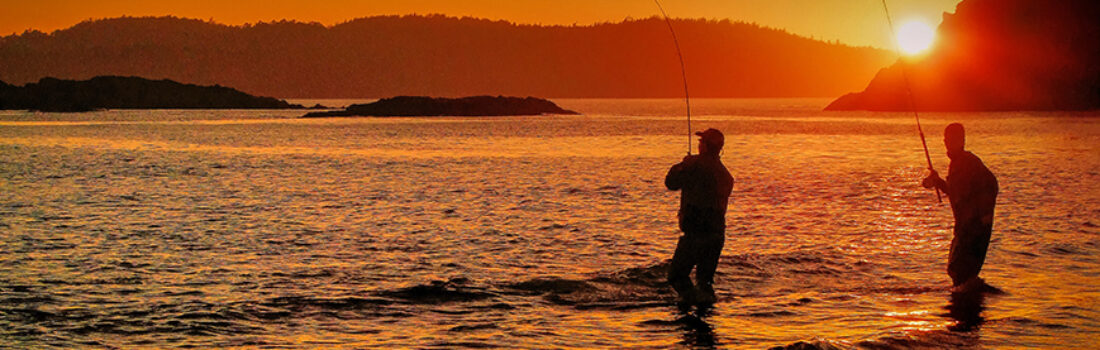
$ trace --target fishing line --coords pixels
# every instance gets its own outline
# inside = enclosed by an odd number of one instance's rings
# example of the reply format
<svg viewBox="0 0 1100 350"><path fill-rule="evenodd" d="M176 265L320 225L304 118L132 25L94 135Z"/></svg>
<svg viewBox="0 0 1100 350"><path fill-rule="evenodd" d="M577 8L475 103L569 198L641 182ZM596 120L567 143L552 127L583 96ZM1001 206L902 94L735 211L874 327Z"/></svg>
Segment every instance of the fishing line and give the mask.
<svg viewBox="0 0 1100 350"><path fill-rule="evenodd" d="M664 19L672 36L679 60L682 76L687 118L687 145L688 155L691 155L692 145L691 111L687 79L686 78L686 71L682 52L677 37L670 20L667 14L659 2L659 0L654 0Z"/></svg>
<svg viewBox="0 0 1100 350"><path fill-rule="evenodd" d="M881 0L886 16L891 33L893 36L894 47L898 57L904 84L906 89L907 100L916 120L916 123L928 165L928 170L934 171L924 133L920 122L919 115L906 70L904 59L902 55L896 33L886 1L887 0ZM942 204L942 198L938 187L934 186L937 196L937 200Z"/></svg>

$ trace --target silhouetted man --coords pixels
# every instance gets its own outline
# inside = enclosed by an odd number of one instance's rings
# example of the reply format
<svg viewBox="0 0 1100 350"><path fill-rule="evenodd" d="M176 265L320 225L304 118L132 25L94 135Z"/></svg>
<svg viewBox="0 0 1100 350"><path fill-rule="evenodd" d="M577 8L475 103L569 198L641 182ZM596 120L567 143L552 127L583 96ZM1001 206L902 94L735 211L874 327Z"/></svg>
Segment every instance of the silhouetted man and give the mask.
<svg viewBox="0 0 1100 350"><path fill-rule="evenodd" d="M733 185L733 178L722 163L719 154L724 144L724 135L715 128L696 133L700 138L698 145L699 155L687 155L682 162L671 167L665 179L666 187L671 190L681 190L681 201L678 215L680 228L684 234L680 238L670 265L668 281L677 292L683 304L712 304L717 301L712 285L720 254L724 243L725 215ZM696 280L698 291L689 278L692 267L696 268Z"/></svg>
<svg viewBox="0 0 1100 350"><path fill-rule="evenodd" d="M985 259L991 236L995 203L999 188L996 178L977 156L965 150L965 132L962 124L954 123L946 127L944 133L944 142L950 162L948 175L945 182L934 170L923 181L923 186L929 188L936 187L948 196L955 220L954 235L949 255L947 270L956 290L969 289L960 286L965 284L969 286L981 280L977 278Z"/></svg>

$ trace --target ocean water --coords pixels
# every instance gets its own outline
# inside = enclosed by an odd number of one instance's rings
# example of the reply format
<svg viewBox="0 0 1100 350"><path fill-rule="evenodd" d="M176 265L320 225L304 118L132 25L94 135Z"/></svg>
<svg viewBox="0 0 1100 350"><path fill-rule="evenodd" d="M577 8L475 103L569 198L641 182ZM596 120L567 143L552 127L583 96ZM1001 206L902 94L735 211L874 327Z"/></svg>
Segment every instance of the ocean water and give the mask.
<svg viewBox="0 0 1100 350"><path fill-rule="evenodd" d="M675 220L679 194L663 189L663 174L686 153L688 140L681 100L663 100L557 100L560 105L585 115L493 118L425 118L295 119L297 111L114 111L74 114L0 112L0 348L237 348L241 349L370 348L758 348L806 346L813 348L1098 348L1100 331L1100 113L929 113L922 116L934 165L943 172L947 166L940 135L947 122L960 121L968 128L968 146L998 176L1001 186L990 252L982 275L997 291L977 300L952 300L945 268L952 223L949 207L917 184L924 174L924 155L910 113L822 112L827 99L693 100L693 130L716 126L728 135L723 160L736 180L727 220L727 238L715 283L720 302L706 313L680 313L663 278L678 235Z"/></svg>

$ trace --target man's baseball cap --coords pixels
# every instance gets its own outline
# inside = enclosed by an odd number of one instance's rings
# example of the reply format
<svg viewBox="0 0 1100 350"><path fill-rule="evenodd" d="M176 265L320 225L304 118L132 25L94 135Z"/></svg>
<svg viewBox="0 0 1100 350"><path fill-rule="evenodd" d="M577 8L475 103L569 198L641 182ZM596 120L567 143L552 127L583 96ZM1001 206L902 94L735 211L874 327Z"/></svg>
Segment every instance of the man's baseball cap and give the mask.
<svg viewBox="0 0 1100 350"><path fill-rule="evenodd" d="M722 132L714 128L710 128L703 131L695 132L695 135L700 136L700 140L712 146L716 146L716 148L721 148L724 144L724 136Z"/></svg>

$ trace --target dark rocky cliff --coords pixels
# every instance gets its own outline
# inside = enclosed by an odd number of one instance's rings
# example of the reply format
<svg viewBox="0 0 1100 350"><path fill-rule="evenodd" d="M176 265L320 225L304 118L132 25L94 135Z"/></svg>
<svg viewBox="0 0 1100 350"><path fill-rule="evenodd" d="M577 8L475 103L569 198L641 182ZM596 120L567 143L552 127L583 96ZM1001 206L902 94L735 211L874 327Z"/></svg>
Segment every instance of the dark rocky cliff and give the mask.
<svg viewBox="0 0 1100 350"><path fill-rule="evenodd" d="M943 111L1034 110L1084 110L1100 108L1100 0L964 0L958 5L955 14L945 14L943 22L938 29L936 46L923 57L907 58L881 70L862 92L845 95L829 105L826 110L910 110L901 69L904 65L918 110Z"/></svg>

